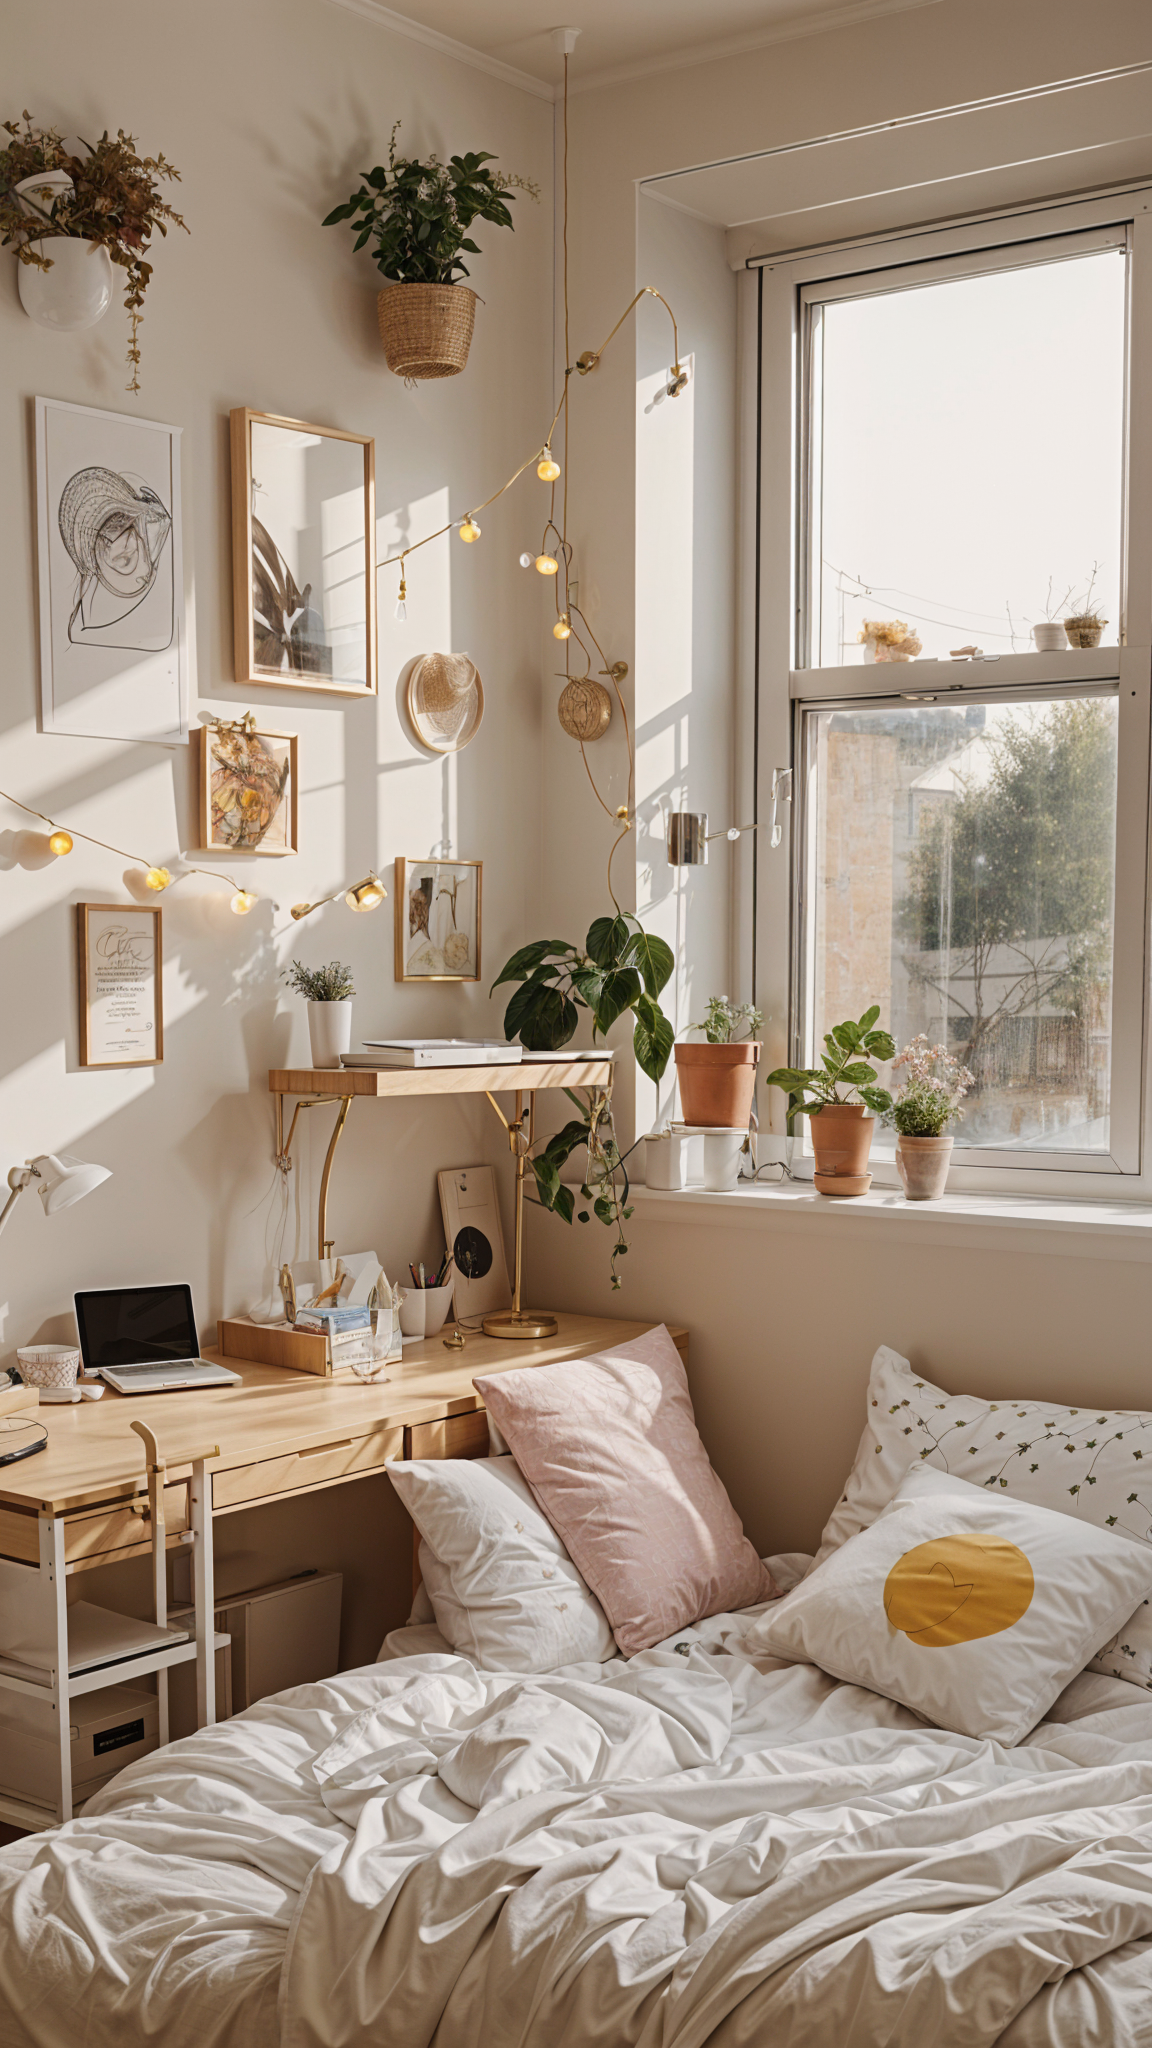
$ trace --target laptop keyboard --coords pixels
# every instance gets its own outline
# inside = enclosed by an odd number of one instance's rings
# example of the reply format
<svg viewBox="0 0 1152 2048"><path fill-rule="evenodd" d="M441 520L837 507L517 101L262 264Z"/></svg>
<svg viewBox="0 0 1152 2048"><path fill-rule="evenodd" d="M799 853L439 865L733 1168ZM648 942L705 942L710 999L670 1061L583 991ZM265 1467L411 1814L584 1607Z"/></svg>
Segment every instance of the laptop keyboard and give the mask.
<svg viewBox="0 0 1152 2048"><path fill-rule="evenodd" d="M199 1376L212 1368L208 1361L183 1360L170 1362L158 1362L109 1368L127 1377L162 1375L169 1378Z"/></svg>

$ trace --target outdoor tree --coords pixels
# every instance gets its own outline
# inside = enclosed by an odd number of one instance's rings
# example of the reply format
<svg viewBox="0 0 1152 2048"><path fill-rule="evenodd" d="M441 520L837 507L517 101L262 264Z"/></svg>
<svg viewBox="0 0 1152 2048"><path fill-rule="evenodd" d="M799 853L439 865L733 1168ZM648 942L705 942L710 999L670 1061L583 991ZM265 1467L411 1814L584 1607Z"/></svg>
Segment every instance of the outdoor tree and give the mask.
<svg viewBox="0 0 1152 2048"><path fill-rule="evenodd" d="M1005 1021L1052 1008L1088 1021L1105 1001L1111 975L1115 821L1116 710L1108 697L1051 704L1038 717L1012 716L988 738L988 773L964 777L957 795L923 815L919 842L910 859L903 934L916 950L905 961L913 978L939 992L959 1056L975 1071Z"/></svg>

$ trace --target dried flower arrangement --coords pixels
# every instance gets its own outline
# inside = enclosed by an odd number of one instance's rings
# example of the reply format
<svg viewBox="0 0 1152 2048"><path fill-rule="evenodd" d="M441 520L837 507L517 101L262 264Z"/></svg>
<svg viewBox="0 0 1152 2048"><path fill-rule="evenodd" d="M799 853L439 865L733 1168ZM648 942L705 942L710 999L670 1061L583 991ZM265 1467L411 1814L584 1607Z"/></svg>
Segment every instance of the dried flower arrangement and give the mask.
<svg viewBox="0 0 1152 2048"><path fill-rule="evenodd" d="M127 389L138 393L140 355L138 337L144 299L153 270L145 255L154 229L166 236L168 223L189 231L185 222L161 196L158 179L179 181L180 173L162 156L140 157L133 137L119 129L113 139L106 129L95 146L81 140L83 155L70 152L57 128L33 126L28 110L23 111L24 130L10 120L0 126L13 140L0 153L0 245L13 245L19 261L47 272L53 265L42 245L58 237L82 238L104 247L112 261L126 271L124 301L132 324L127 357L133 375ZM59 193L46 207L26 195L18 196L13 188L37 172L63 171L72 181L72 190Z"/></svg>
<svg viewBox="0 0 1152 2048"><path fill-rule="evenodd" d="M1063 623L1069 641L1072 646L1091 647L1098 645L1104 626L1109 622L1094 609L1092 601L1095 583L1100 564L1094 561L1084 597L1071 599L1072 609L1065 617Z"/></svg>
<svg viewBox="0 0 1152 2048"><path fill-rule="evenodd" d="M916 632L905 622L898 620L883 621L865 620L856 639L869 650L872 661L901 661L910 659L922 652L922 643Z"/></svg>
<svg viewBox="0 0 1152 2048"><path fill-rule="evenodd" d="M341 1002L349 999L355 994L351 968L337 961L315 969L306 967L295 959L282 976L289 988L311 1002Z"/></svg>
<svg viewBox="0 0 1152 2048"><path fill-rule="evenodd" d="M893 1069L906 1068L906 1076L883 1119L905 1137L941 1137L948 1122L962 1118L961 1100L975 1084L975 1076L941 1044L930 1047L926 1035L920 1032L900 1053L893 1062Z"/></svg>

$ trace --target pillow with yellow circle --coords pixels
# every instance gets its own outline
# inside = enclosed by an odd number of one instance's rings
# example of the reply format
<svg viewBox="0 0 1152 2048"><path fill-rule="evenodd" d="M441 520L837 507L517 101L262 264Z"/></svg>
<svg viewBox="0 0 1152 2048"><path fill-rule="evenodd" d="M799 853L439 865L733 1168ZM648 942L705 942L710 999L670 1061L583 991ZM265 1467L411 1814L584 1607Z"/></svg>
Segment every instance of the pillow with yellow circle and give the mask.
<svg viewBox="0 0 1152 2048"><path fill-rule="evenodd" d="M895 1496L870 1526L846 1541L750 1628L743 1646L750 1651L814 1664L830 1675L895 1699L941 1729L1013 1746L1039 1722L1057 1695L1152 1590L1152 1547L1075 1521L1059 1512L990 1494L950 1475L924 1469L906 1476Z"/></svg>

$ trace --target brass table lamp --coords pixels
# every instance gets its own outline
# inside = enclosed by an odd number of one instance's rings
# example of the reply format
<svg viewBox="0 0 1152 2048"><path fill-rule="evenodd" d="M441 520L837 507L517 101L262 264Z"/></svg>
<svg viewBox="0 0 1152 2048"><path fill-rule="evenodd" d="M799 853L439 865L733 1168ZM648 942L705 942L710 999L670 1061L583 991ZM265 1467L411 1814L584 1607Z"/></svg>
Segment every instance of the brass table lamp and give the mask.
<svg viewBox="0 0 1152 2048"><path fill-rule="evenodd" d="M535 1097L530 1095L528 1109L523 1108L523 1091L516 1092L514 1113L511 1119L506 1117L491 1092L487 1091L488 1099L508 1134L509 1146L516 1160L515 1199L515 1242L513 1300L511 1309L490 1313L482 1318L482 1330L490 1337L515 1340L546 1338L558 1334L558 1321L553 1315L522 1309L522 1245L524 1190L529 1154L534 1137Z"/></svg>

